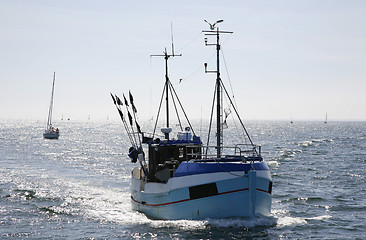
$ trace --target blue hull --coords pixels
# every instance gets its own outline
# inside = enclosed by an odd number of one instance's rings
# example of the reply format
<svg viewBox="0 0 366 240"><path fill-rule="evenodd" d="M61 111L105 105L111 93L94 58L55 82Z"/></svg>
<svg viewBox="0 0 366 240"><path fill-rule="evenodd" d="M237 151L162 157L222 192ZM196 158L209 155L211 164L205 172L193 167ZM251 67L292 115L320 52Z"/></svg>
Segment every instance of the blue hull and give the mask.
<svg viewBox="0 0 366 240"><path fill-rule="evenodd" d="M158 219L195 219L218 218L243 217L254 217L258 215L269 215L271 208L271 193L272 183L268 167L260 170L256 170L242 171L238 170L227 172L221 170L227 167L234 167L232 163L226 164L221 164L220 168L215 167L219 164L213 163L214 164L201 163L195 166L190 163L182 163L180 167L177 169L178 177L171 178L167 184L157 183L145 183L140 179L133 178L131 187L132 193L131 197L133 209L144 213L151 218ZM193 170L191 168L201 169L193 174L188 174L185 169ZM250 164L236 164L237 168L250 167ZM209 172L204 172L205 168Z"/></svg>
<svg viewBox="0 0 366 240"><path fill-rule="evenodd" d="M58 139L59 137L59 133L51 132L45 132L44 134L43 132L43 137L46 139Z"/></svg>

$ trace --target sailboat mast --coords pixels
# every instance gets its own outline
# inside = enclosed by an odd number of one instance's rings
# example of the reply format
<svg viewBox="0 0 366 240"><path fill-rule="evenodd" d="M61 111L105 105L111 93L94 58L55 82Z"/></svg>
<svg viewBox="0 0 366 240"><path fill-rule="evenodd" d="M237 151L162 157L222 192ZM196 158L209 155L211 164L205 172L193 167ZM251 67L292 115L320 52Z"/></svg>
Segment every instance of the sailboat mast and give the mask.
<svg viewBox="0 0 366 240"><path fill-rule="evenodd" d="M327 123L327 112L326 114L324 123Z"/></svg>
<svg viewBox="0 0 366 240"><path fill-rule="evenodd" d="M55 73L54 71L53 80L52 89L51 98L49 110L47 125L47 130L52 124L52 119L53 103L54 88L55 80Z"/></svg>

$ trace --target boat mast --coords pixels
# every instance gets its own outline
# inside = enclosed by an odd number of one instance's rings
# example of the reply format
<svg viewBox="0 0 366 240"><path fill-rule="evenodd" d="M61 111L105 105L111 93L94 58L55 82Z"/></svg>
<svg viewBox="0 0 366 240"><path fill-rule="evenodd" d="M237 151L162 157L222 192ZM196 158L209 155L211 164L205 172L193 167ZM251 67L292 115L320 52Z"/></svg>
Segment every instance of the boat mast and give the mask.
<svg viewBox="0 0 366 240"><path fill-rule="evenodd" d="M169 128L169 85L168 68L168 60L170 56L167 53L167 51L165 51L165 58L164 56L165 62L165 82L166 100L166 127Z"/></svg>
<svg viewBox="0 0 366 240"><path fill-rule="evenodd" d="M164 57L165 61L165 91L166 109L166 128L169 128L169 88L170 82L168 74L168 59L171 57L182 56L182 54L176 55L175 56L174 51L173 42L172 45L172 54L168 54L166 48L163 55L150 55L150 57ZM166 134L166 139L168 139L169 134Z"/></svg>
<svg viewBox="0 0 366 240"><path fill-rule="evenodd" d="M49 110L47 125L47 129L51 128L49 127L52 126L52 119L53 103L54 88L55 80L55 73L54 71L53 80L52 89L51 98Z"/></svg>
<svg viewBox="0 0 366 240"><path fill-rule="evenodd" d="M217 65L215 71L211 71L207 70L207 63L204 64L206 73L216 73L216 109L217 129L216 133L217 143L217 158L221 158L221 149L223 141L222 117L222 105L221 107L222 97L221 95L222 91L220 73L220 48L221 50L220 41L220 33L228 33L230 34L234 32L220 31L218 27L216 27L216 31L214 30L217 23L219 23L223 22L223 20L219 20L212 24L209 23L205 20L210 26L211 31L202 31L204 32L206 36L212 35L216 35L216 43L211 44L207 42L207 38L205 38L205 45L208 46L216 46Z"/></svg>
<svg viewBox="0 0 366 240"><path fill-rule="evenodd" d="M221 128L222 116L221 111L222 113L221 106L221 87L220 80L221 82L220 75L220 71L219 54L220 50L219 37L219 29L217 26L217 32L216 37L217 35L217 40L216 47L217 57L216 86L217 94L216 92L217 98L217 104L216 108L217 114L216 112L217 124L217 151L217 158L221 158L221 146L223 142L222 140L223 136L223 129Z"/></svg>

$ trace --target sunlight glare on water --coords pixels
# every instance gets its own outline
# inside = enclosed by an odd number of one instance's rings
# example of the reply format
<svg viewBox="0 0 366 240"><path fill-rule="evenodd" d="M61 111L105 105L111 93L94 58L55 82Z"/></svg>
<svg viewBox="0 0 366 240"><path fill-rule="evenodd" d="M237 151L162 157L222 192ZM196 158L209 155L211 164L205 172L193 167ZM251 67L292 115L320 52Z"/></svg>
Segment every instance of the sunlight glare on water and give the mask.
<svg viewBox="0 0 366 240"><path fill-rule="evenodd" d="M130 186L130 174L135 164L131 163L127 155L129 144L119 122L70 122L60 121L55 123L60 129L61 135L59 140L46 140L42 138L44 123L31 121L2 121L0 127L0 238L32 239L47 238L73 238L168 239L276 239L280 238L355 239L366 238L366 184L366 122L329 122L325 125L321 122L296 122L292 124L287 122L253 121L248 123L247 127L255 143L262 145L262 154L271 170L273 181L273 191L272 214L268 217L219 219L208 219L199 221L185 220L166 221L149 219L143 214L131 210ZM236 130L230 127L224 132L229 138Z"/></svg>

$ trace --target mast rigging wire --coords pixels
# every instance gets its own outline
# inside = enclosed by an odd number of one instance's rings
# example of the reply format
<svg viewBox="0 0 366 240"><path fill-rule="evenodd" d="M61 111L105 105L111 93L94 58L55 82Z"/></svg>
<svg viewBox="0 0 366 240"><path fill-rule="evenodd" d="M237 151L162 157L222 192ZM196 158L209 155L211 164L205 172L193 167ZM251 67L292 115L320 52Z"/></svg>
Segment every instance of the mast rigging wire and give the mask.
<svg viewBox="0 0 366 240"><path fill-rule="evenodd" d="M164 98L165 88L164 86L163 90L159 106L157 116L155 122L153 133L152 139L153 138L154 138L157 125L159 118L161 108L163 99Z"/></svg>
<svg viewBox="0 0 366 240"><path fill-rule="evenodd" d="M180 106L187 121L189 125L191 130L192 130L193 135L196 136L196 135L192 126L183 107L177 94L172 84L170 83L172 82L169 82L171 86L171 89L177 99Z"/></svg>
<svg viewBox="0 0 366 240"><path fill-rule="evenodd" d="M175 101L173 94L171 94L171 98L174 106L177 117L181 131L183 131L182 125L179 115L177 107ZM172 89L174 89L170 81L169 82L169 87L172 93Z"/></svg>
<svg viewBox="0 0 366 240"><path fill-rule="evenodd" d="M214 109L214 105L216 97L216 93L215 95L217 88L217 84L215 84L215 87L213 97L212 106L210 120L208 135L207 142L206 155L206 159L207 157L208 148L210 139L212 125L213 115Z"/></svg>
<svg viewBox="0 0 366 240"><path fill-rule="evenodd" d="M234 106L232 101L226 89L226 88L221 79L220 80L221 84L231 104L232 105L235 112L245 132L252 146L254 146L254 145L242 121L238 112L237 111L236 107Z"/></svg>
<svg viewBox="0 0 366 240"><path fill-rule="evenodd" d="M183 47L179 49L178 48L178 52L180 52L189 46L202 35L202 34L201 30L198 35L196 37Z"/></svg>

